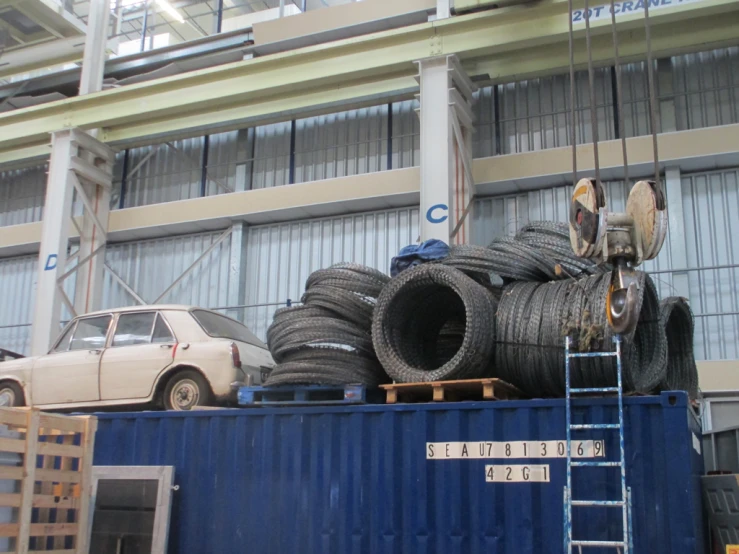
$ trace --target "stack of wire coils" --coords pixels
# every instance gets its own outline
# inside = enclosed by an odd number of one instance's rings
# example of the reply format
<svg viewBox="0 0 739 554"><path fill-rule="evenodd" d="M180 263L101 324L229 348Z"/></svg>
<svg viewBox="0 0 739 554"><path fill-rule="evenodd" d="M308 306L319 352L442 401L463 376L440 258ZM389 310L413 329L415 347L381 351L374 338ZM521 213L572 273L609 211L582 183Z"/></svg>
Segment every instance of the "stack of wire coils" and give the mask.
<svg viewBox="0 0 739 554"><path fill-rule="evenodd" d="M613 351L613 334L606 320L606 300L610 283L610 267L598 266L591 261L579 258L571 250L568 225L551 222L531 222L514 237L495 239L488 248L466 245L451 247L449 256L441 261L407 270L390 281L378 298L371 331L376 354L389 375L398 383L484 377L498 377L514 385L530 396L559 397L565 393L564 341L567 336L573 339L573 348L580 351ZM648 393L669 388L688 390L693 397L698 390L692 346L692 316L684 300L668 299L660 306L653 280L644 273L639 273L638 308L640 315L637 327L622 340L624 390ZM614 357L581 358L572 362L572 385L578 387L608 387L617 385L617 369Z"/></svg>
<svg viewBox="0 0 739 554"><path fill-rule="evenodd" d="M267 342L273 358L277 364L265 381L265 385L298 384L357 384L376 385L389 380L375 356L371 335L371 325L376 299L390 278L380 272L358 264L342 263L312 273L307 280L301 306L284 308L277 311L267 333Z"/></svg>

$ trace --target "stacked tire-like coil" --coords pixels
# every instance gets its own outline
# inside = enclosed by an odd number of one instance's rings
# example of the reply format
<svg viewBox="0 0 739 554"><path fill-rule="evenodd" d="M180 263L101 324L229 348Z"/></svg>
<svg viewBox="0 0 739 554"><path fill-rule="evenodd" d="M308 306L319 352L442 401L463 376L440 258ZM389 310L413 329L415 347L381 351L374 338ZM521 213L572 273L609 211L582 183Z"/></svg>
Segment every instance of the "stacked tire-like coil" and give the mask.
<svg viewBox="0 0 739 554"><path fill-rule="evenodd" d="M572 348L579 351L613 351L613 335L605 316L611 270L575 256L570 246L568 225L549 222L533 222L523 227L516 237L497 239L488 247L452 246L448 258L408 269L391 280L382 273L356 264L341 264L315 272L308 278L302 306L278 310L268 331L268 344L277 365L265 383L271 385L294 383L338 384L357 383L373 385L388 381L415 382L498 376L533 397L562 396L565 392L564 340L568 335L573 341ZM693 352L693 316L685 300L671 297L660 304L654 283L648 275L639 272L638 323L634 331L622 338L623 384L626 391L687 390L693 399L697 393L697 374ZM609 387L617 385L616 360L611 357L571 359L572 387Z"/></svg>
<svg viewBox="0 0 739 554"><path fill-rule="evenodd" d="M614 351L613 334L606 320L606 301L611 280L610 267L596 266L592 261L579 258L571 250L568 225L551 222L533 222L523 227L516 237L497 239L487 248L466 245L452 247L449 256L437 264L426 265L401 273L384 288L377 302L372 329L374 348L387 373L398 382L410 382L497 376L532 396L562 396L565 392L564 340L567 335L573 339L572 347L579 351ZM692 348L692 317L686 303L669 298L660 306L655 285L648 275L639 273L639 321L634 331L622 338L623 379L625 391L651 392L671 388L686 390L694 397L698 387ZM572 360L571 373L573 387L609 387L617 385L617 369L614 357L598 357Z"/></svg>
<svg viewBox="0 0 739 554"><path fill-rule="evenodd" d="M393 279L383 290L377 302L372 329L373 342L379 359L389 376L400 382L415 382L479 377L489 372L494 349L495 315L497 300L492 292L457 269L439 264L426 264L404 271Z"/></svg>
<svg viewBox="0 0 739 554"><path fill-rule="evenodd" d="M376 385L387 381L387 376L376 359L371 337L371 325L376 298L390 278L376 270L357 264L344 263L314 272L308 278L301 306L280 309L275 313L273 322L267 331L267 342L276 365L265 381L265 385L296 384L357 384Z"/></svg>
<svg viewBox="0 0 739 554"><path fill-rule="evenodd" d="M684 298L676 297L670 297L660 301L660 311L668 345L668 354L667 371L664 379L660 386L661 390L687 390L691 398L696 398L698 393L698 374L693 350L694 318L692 311Z"/></svg>

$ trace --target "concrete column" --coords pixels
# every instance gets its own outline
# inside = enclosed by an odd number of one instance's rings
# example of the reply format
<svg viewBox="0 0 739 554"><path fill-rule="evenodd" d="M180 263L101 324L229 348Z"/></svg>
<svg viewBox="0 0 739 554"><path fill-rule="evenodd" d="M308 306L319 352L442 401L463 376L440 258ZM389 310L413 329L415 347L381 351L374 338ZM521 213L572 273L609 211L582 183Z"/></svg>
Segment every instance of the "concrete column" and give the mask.
<svg viewBox="0 0 739 554"><path fill-rule="evenodd" d="M36 293L31 342L31 355L42 355L47 353L52 342L57 336L60 330L60 322L62 298L57 284L66 267L68 238L73 194L73 188L68 179L69 161L76 152L72 142L71 130L52 133L52 146L46 192L39 260L37 274Z"/></svg>

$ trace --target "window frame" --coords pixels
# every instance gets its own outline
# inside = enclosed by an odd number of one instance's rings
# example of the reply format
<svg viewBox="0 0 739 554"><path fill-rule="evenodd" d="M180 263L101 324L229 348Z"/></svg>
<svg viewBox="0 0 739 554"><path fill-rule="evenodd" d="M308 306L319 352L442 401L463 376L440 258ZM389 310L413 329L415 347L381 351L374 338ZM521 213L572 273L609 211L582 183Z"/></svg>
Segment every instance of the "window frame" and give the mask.
<svg viewBox="0 0 739 554"><path fill-rule="evenodd" d="M49 350L49 354L68 352L71 345L71 341L73 336L76 329L78 319L73 319L66 325L64 327L60 333L51 349ZM68 330L72 333L66 350L56 350Z"/></svg>
<svg viewBox="0 0 739 554"><path fill-rule="evenodd" d="M237 320L214 311L201 308L194 308L187 311L206 336L215 339L229 340L238 342L242 342L249 345L264 349L268 349L267 345L263 342L245 325ZM194 313L199 311L208 313L231 321L243 327L258 340L260 344L255 344L251 341L244 341L240 339L232 337L224 337L211 334L200 321Z"/></svg>
<svg viewBox="0 0 739 554"><path fill-rule="evenodd" d="M90 508L87 526L88 546L91 541L99 480L150 480L158 482L157 499L152 537L152 554L165 554L167 550L171 514L172 510L172 493L180 488L174 484L174 466L93 466L90 500Z"/></svg>
<svg viewBox="0 0 739 554"><path fill-rule="evenodd" d="M110 340L112 324L116 319L115 314L111 312L106 313L99 313L94 315L82 316L75 318L67 326L73 325L74 327L71 332L72 334L68 346L66 350L56 350L63 337L67 327L64 328L57 339L49 353L50 354L56 354L79 351L84 349L71 350L71 346L80 321L104 317L110 317L111 320L107 329L104 342L100 350L107 348ZM87 349L90 350L97 350L95 349Z"/></svg>
<svg viewBox="0 0 739 554"><path fill-rule="evenodd" d="M177 340L176 336L171 326L160 310L141 310L139 311L132 311L120 312L116 314L114 331L110 334L107 348L122 348L140 346L145 346L155 344L161 345L172 344L176 344ZM118 329L119 322L122 316L136 314L148 314L153 312L154 316L154 319L151 326L149 335L149 343L124 345L114 345L113 342ZM157 320L160 316L165 325L168 329L172 338L172 342L153 343L153 335Z"/></svg>

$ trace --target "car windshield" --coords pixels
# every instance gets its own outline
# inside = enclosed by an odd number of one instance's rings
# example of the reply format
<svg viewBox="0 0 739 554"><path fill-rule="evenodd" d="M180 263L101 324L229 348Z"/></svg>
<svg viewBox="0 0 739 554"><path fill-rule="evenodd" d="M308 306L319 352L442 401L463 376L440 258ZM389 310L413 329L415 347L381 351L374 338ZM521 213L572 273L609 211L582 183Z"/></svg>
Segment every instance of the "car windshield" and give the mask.
<svg viewBox="0 0 739 554"><path fill-rule="evenodd" d="M237 321L210 311L202 310L192 310L191 313L203 329L209 336L217 338L224 338L251 344L266 349L266 345L260 340L246 327Z"/></svg>

